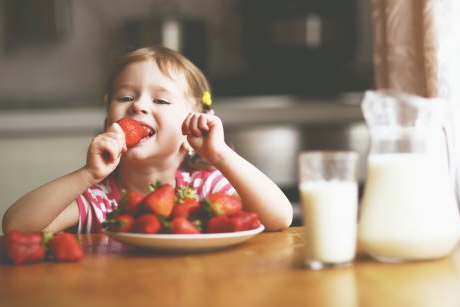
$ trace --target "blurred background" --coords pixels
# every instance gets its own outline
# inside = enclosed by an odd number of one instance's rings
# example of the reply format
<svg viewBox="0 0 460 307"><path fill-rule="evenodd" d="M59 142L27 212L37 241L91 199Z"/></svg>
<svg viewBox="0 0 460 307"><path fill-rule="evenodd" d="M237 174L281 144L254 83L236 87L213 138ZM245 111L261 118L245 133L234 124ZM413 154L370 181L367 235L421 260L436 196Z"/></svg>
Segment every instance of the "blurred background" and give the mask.
<svg viewBox="0 0 460 307"><path fill-rule="evenodd" d="M0 216L18 198L31 189L82 166L85 160L87 147L92 137L101 130L104 117L102 95L112 55L142 46L161 44L182 52L204 71L212 85L216 112L223 119L228 139L242 155L269 175L290 198L297 212L295 224L299 224L296 161L299 151L310 149L353 149L365 156L368 138L359 107L363 91L373 86L372 50L370 0L77 0L0 0L0 167L3 175L0 179Z"/></svg>

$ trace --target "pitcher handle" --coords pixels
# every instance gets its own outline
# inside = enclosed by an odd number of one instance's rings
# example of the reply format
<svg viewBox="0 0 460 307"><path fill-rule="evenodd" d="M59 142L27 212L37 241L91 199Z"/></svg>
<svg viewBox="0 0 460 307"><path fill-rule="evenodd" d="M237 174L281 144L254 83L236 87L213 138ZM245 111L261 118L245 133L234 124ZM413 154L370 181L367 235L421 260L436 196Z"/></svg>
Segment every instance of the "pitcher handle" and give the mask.
<svg viewBox="0 0 460 307"><path fill-rule="evenodd" d="M452 129L450 128L450 124L448 120L444 120L441 124L442 129L444 133L446 145L447 157L447 165L450 177L454 185L455 187L456 185L456 171L454 158L453 153L454 148L453 147L453 140Z"/></svg>

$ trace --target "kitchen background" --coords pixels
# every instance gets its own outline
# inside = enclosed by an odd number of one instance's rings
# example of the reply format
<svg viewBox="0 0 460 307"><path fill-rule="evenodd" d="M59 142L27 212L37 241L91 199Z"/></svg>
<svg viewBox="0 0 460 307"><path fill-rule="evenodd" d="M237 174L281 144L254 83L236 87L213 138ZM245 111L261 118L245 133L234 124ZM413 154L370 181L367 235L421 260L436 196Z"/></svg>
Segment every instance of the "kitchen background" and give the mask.
<svg viewBox="0 0 460 307"><path fill-rule="evenodd" d="M102 97L111 55L144 45L163 44L179 50L195 62L208 76L212 84L216 113L222 117L229 140L243 156L260 168L279 184L291 200L298 215L296 156L303 149L352 149L366 155L368 138L359 107L363 91L373 86L370 0L129 0L0 0L0 168L3 174L0 179L0 216L20 196L37 186L82 166L85 160L87 147L92 137L101 129L104 116ZM360 176L362 180L365 165L361 163ZM297 214L295 224L302 223Z"/></svg>

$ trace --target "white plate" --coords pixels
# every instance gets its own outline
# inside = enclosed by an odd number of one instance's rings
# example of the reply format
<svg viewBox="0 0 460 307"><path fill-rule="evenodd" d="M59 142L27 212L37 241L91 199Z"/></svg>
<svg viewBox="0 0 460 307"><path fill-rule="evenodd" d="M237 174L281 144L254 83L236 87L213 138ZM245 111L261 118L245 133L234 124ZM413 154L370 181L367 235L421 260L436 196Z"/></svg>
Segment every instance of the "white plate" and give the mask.
<svg viewBox="0 0 460 307"><path fill-rule="evenodd" d="M169 252L186 252L184 253L207 251L229 247L243 242L258 234L264 230L264 226L262 224L257 228L252 230L236 232L226 233L198 234L141 234L133 233L113 232L105 231L106 234L116 241L132 246L158 250Z"/></svg>

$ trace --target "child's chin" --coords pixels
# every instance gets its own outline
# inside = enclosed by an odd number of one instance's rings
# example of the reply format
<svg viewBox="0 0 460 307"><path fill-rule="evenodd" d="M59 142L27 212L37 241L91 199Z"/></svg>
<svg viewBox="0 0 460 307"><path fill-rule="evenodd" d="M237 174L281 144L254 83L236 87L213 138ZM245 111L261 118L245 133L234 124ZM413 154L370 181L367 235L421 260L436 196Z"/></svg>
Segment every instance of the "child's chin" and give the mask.
<svg viewBox="0 0 460 307"><path fill-rule="evenodd" d="M121 156L125 158L125 159L134 160L141 160L147 158L148 156L147 152L143 146L135 145L137 146L135 146L131 148Z"/></svg>

